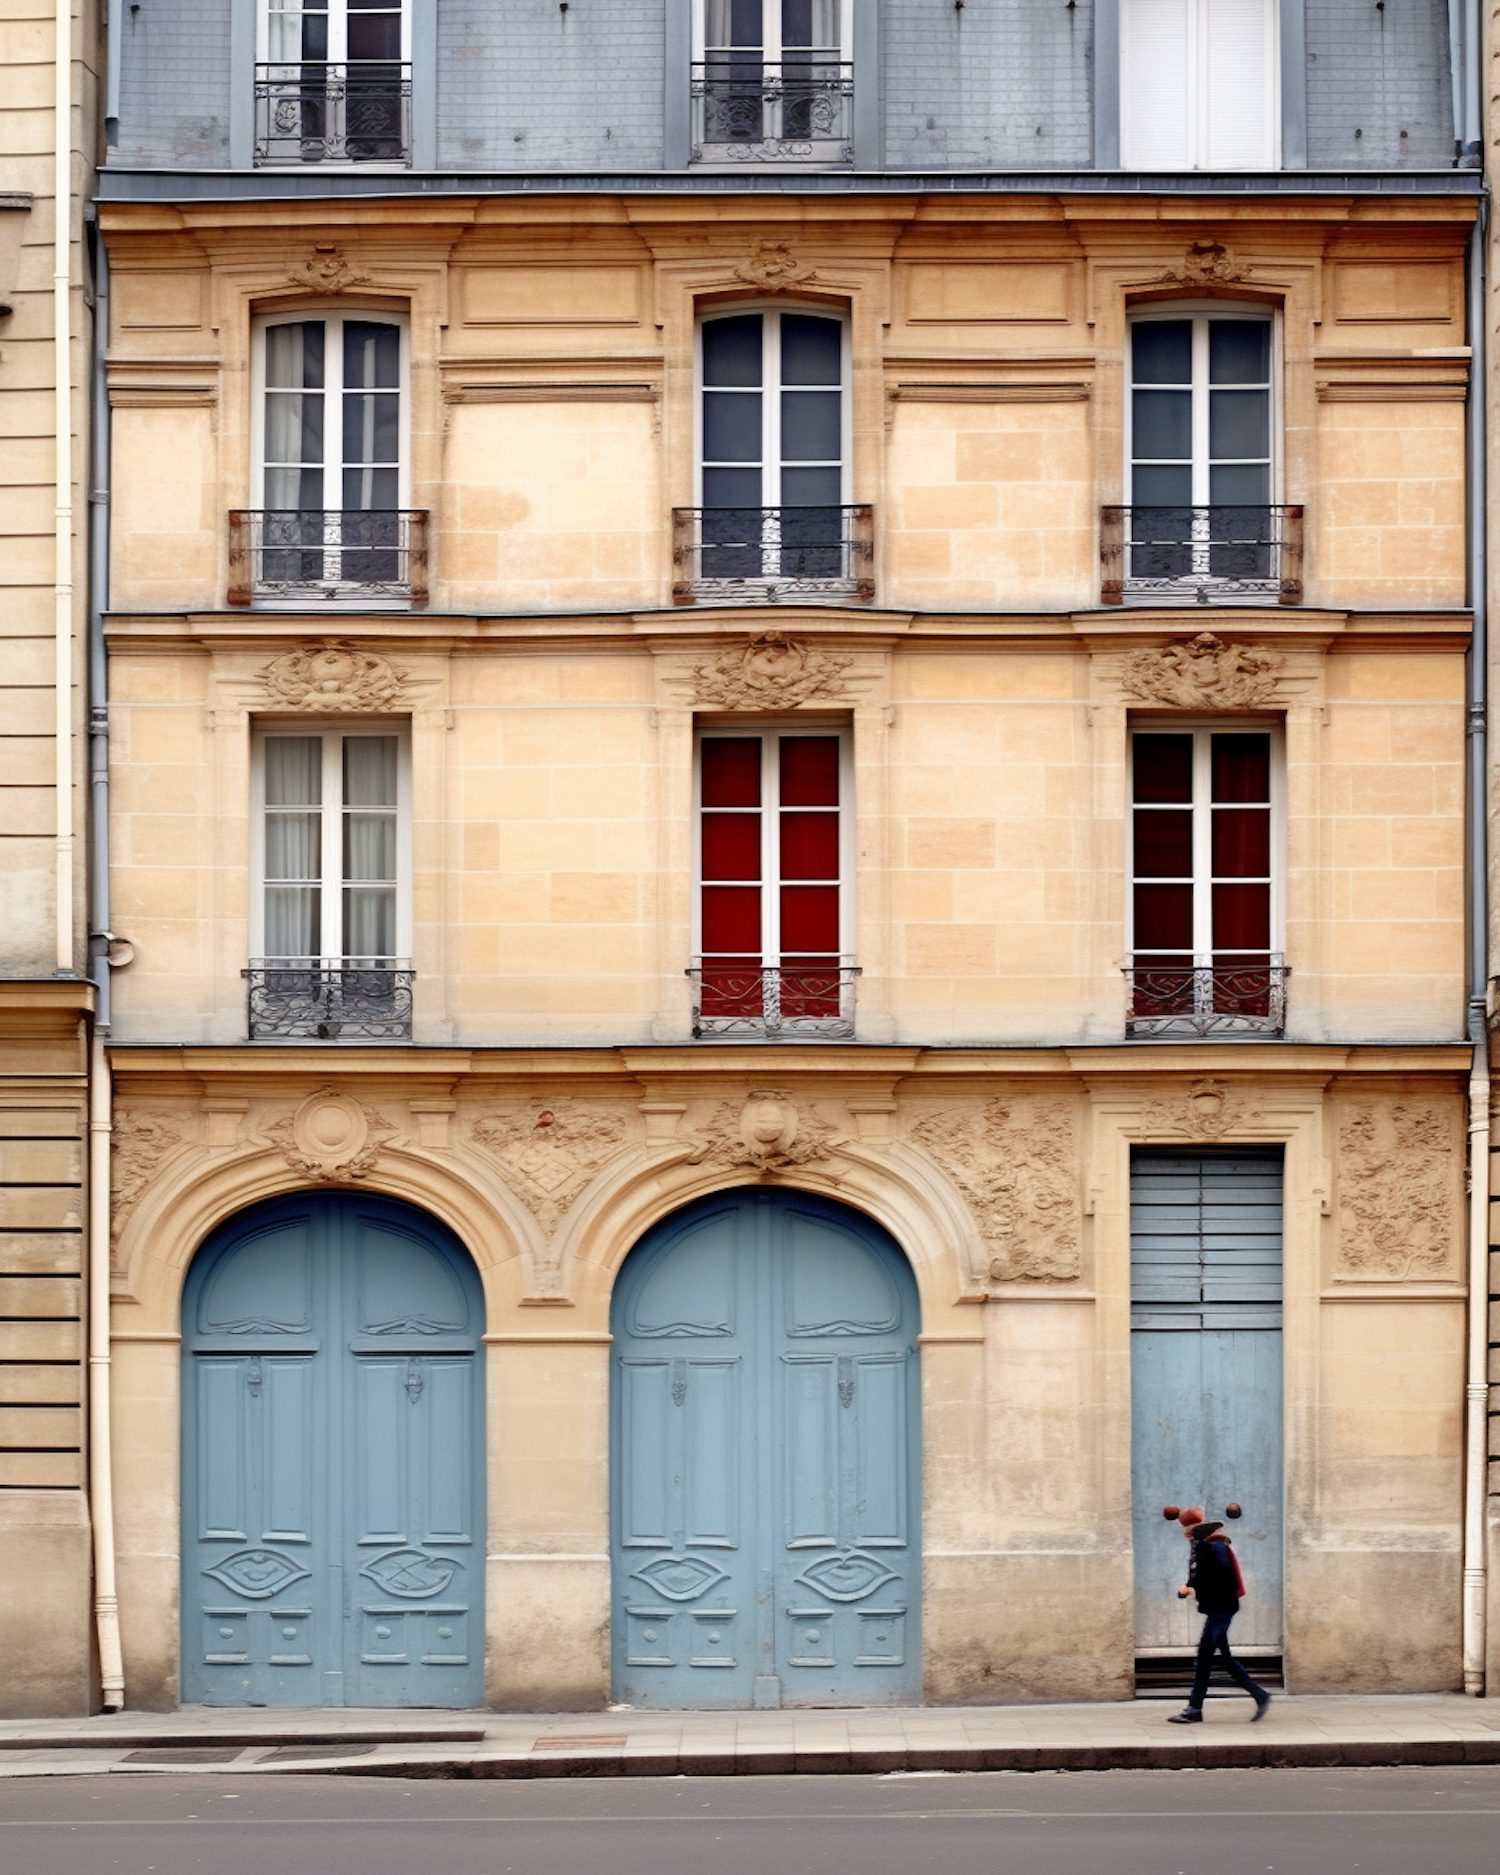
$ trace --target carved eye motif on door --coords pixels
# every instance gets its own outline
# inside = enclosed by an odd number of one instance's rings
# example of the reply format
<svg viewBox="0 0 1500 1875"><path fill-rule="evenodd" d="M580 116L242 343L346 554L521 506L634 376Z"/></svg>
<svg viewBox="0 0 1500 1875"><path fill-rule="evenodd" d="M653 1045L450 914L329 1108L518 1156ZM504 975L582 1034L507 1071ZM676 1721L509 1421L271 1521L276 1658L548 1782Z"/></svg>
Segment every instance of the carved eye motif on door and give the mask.
<svg viewBox="0 0 1500 1875"><path fill-rule="evenodd" d="M632 1573L632 1577L647 1583L659 1594L668 1600L685 1602L697 1599L718 1583L728 1579L726 1572L710 1562L695 1556L680 1557L660 1556Z"/></svg>
<svg viewBox="0 0 1500 1875"><path fill-rule="evenodd" d="M380 1555L360 1571L361 1575L369 1577L390 1595L408 1599L431 1598L447 1588L460 1564L455 1560L433 1556L416 1548L400 1548Z"/></svg>
<svg viewBox="0 0 1500 1875"><path fill-rule="evenodd" d="M236 1593L248 1599L266 1599L278 1593L295 1581L309 1576L311 1572L283 1554L263 1548L252 1548L236 1552L225 1558L215 1568L203 1570L204 1574L219 1581Z"/></svg>
<svg viewBox="0 0 1500 1875"><path fill-rule="evenodd" d="M795 1580L811 1587L818 1593L838 1602L854 1602L864 1598L895 1578L895 1573L879 1559L858 1550L839 1555L827 1555L802 1572Z"/></svg>

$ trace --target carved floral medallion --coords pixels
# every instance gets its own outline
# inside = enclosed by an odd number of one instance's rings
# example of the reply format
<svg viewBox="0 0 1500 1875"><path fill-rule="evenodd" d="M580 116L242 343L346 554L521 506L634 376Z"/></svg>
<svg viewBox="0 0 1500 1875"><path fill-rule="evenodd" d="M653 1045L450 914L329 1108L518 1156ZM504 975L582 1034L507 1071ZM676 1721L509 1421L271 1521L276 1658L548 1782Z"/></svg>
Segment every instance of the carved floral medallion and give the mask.
<svg viewBox="0 0 1500 1875"><path fill-rule="evenodd" d="M847 687L845 673L855 659L815 648L782 632L765 632L720 651L711 661L695 665L692 675L694 700L727 708L760 709L793 707L810 701L844 697Z"/></svg>
<svg viewBox="0 0 1500 1875"><path fill-rule="evenodd" d="M767 239L758 239L753 243L749 257L733 269L735 278L771 293L786 291L814 280L817 276L813 267L796 259L786 243Z"/></svg>
<svg viewBox="0 0 1500 1875"><path fill-rule="evenodd" d="M815 1115L801 1111L790 1094L781 1090L753 1090L739 1106L724 1101L715 1110L706 1125L689 1136L688 1163L752 1169L765 1177L831 1159L833 1147L842 1142L832 1128Z"/></svg>
<svg viewBox="0 0 1500 1875"><path fill-rule="evenodd" d="M1226 643L1206 631L1188 641L1137 650L1125 656L1121 676L1122 688L1132 696L1185 709L1230 710L1262 707L1274 701L1282 660L1278 654L1265 648Z"/></svg>
<svg viewBox="0 0 1500 1875"><path fill-rule="evenodd" d="M393 708L401 701L408 677L383 656L358 650L343 641L327 640L316 647L289 652L267 664L258 674L273 705L312 712L376 712Z"/></svg>
<svg viewBox="0 0 1500 1875"><path fill-rule="evenodd" d="M280 1151L291 1170L316 1181L352 1181L369 1176L384 1148L401 1130L352 1096L328 1087L309 1095L293 1113L287 1114L260 1130L263 1139Z"/></svg>

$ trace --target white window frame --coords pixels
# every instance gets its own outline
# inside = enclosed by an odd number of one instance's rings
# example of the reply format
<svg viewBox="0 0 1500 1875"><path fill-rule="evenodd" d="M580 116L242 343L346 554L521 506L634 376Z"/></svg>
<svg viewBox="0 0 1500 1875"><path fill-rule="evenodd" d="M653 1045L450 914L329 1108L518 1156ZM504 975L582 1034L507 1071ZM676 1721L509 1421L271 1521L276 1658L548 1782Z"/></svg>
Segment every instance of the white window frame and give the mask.
<svg viewBox="0 0 1500 1875"><path fill-rule="evenodd" d="M328 24L328 48L326 62L330 64L348 64L347 29L348 19L347 0L328 0L327 9L308 9L299 5L281 9L273 9L267 0L257 0L257 64L289 65L313 63L299 57L283 58L271 51L271 21L278 14L298 18L308 10L326 16ZM385 11L399 11L401 16L401 46L398 63L411 63L412 18L411 0L396 0Z"/></svg>
<svg viewBox="0 0 1500 1875"><path fill-rule="evenodd" d="M1215 956L1232 957L1237 953L1212 946L1212 853L1211 738L1221 734L1267 734L1270 738L1270 884L1269 955L1274 965L1284 960L1286 945L1286 767L1285 724L1279 719L1130 716L1127 726L1125 865L1125 930L1127 958L1133 966L1136 951L1134 921L1136 873L1134 847L1136 805L1134 779L1135 738L1139 735L1193 735L1193 955L1182 962L1182 968L1211 966ZM1182 804L1161 803L1160 809L1182 811ZM1173 883L1151 879L1144 883Z"/></svg>
<svg viewBox="0 0 1500 1875"><path fill-rule="evenodd" d="M397 744L395 927L397 951L390 963L402 965L411 957L413 937L412 842L412 777L410 724L406 718L338 719L311 717L257 721L252 731L250 958L265 959L266 826L265 743L276 737L322 738L320 933L322 948L316 963L336 969L349 961L343 950L343 817L347 810L343 800L342 743L348 737L395 737Z"/></svg>
<svg viewBox="0 0 1500 1875"><path fill-rule="evenodd" d="M780 34L781 0L762 0L762 43L760 49L764 65L780 64L783 54ZM826 50L835 51L839 63L852 63L853 0L839 0L839 40L836 48L813 48L814 51ZM692 58L696 63L705 60L710 49L707 44L705 0L692 0ZM793 52L801 52L804 48L793 48Z"/></svg>
<svg viewBox="0 0 1500 1875"><path fill-rule="evenodd" d="M1192 381L1192 506L1209 505L1209 321L1236 321L1270 325L1269 447L1270 459L1268 504L1282 503L1283 431L1282 319L1275 308L1225 300L1159 301L1128 312L1126 337L1123 423L1124 457L1123 468L1126 505L1134 505L1133 392L1136 387L1132 333L1139 324L1192 321L1193 374Z"/></svg>
<svg viewBox="0 0 1500 1875"><path fill-rule="evenodd" d="M1261 0L1265 13L1267 110L1266 143L1261 159L1231 163L1208 161L1211 87L1209 81L1210 44L1203 17L1213 0L1185 0L1187 19L1187 96L1185 103L1187 150L1185 168L1192 170L1207 168L1257 170L1281 167L1280 21L1278 0ZM1119 37L1119 103L1121 166L1128 170L1176 170L1180 165L1146 160L1136 147L1133 115L1135 92L1130 65L1134 55L1133 0L1120 0Z"/></svg>
<svg viewBox="0 0 1500 1875"><path fill-rule="evenodd" d="M695 725L692 797L692 955L698 966L705 962L702 944L702 825L702 747L707 741L761 738L761 821L761 968L781 968L779 829L779 743L785 737L837 738L839 742L839 966L853 966L856 925L855 886L856 839L852 726L846 721L821 721L812 717L787 719L715 719Z"/></svg>
<svg viewBox="0 0 1500 1875"><path fill-rule="evenodd" d="M337 401L344 395L342 330L346 322L393 325L399 333L398 395L399 399L397 510L406 510L412 507L410 454L411 422L409 321L405 315L338 302L310 304L256 319L253 332L251 378L251 508L265 508L266 333L275 326L320 322L325 325L325 407L323 481L323 512L342 510L342 487L330 485L342 479L342 410ZM327 382L333 360L339 377L337 387ZM332 409L334 421L327 420Z"/></svg>
<svg viewBox="0 0 1500 1875"><path fill-rule="evenodd" d="M847 315L835 309L798 302L760 300L712 307L701 311L695 323L694 466L694 504L700 508L706 505L703 492L704 450L703 419L705 389L703 361L703 334L706 326L718 320L753 315L762 317L762 382L757 393L761 401L761 508L781 508L780 319L784 315L824 318L840 328L840 507L851 506L852 439L850 322ZM767 479L774 479L776 499L768 499Z"/></svg>

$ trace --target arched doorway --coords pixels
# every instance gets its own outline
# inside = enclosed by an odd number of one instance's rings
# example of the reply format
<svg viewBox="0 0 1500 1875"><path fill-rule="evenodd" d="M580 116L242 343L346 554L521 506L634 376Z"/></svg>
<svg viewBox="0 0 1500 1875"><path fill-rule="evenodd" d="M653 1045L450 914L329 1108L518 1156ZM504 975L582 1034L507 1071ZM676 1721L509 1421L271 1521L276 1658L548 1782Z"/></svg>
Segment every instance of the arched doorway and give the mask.
<svg viewBox="0 0 1500 1875"><path fill-rule="evenodd" d="M890 1235L850 1208L800 1192L755 1187L717 1194L665 1219L632 1252L617 1283L612 1310L612 1480L613 1678L616 1699L640 1706L679 1708L905 1703L920 1697L920 1420L917 1292L909 1265Z"/></svg>
<svg viewBox="0 0 1500 1875"><path fill-rule="evenodd" d="M413 1206L362 1194L303 1193L259 1205L227 1221L205 1242L190 1270L183 1301L183 1699L189 1703L284 1706L471 1707L483 1699L483 1296L472 1260L452 1233Z"/></svg>

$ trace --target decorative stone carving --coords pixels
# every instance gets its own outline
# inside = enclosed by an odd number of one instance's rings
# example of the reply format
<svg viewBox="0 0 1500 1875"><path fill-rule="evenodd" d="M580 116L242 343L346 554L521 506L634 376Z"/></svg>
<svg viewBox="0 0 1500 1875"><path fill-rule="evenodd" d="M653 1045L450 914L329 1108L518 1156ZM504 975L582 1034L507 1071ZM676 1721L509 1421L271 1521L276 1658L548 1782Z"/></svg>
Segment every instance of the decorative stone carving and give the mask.
<svg viewBox="0 0 1500 1875"><path fill-rule="evenodd" d="M1186 709L1231 710L1261 707L1273 701L1282 659L1265 648L1225 644L1211 633L1202 633L1187 642L1137 650L1125 657L1121 679L1122 687L1133 696Z"/></svg>
<svg viewBox="0 0 1500 1875"><path fill-rule="evenodd" d="M693 667L694 700L728 708L747 709L787 708L812 701L839 698L846 693L845 673L854 660L811 647L781 632L764 632L718 653L712 661Z"/></svg>
<svg viewBox="0 0 1500 1875"><path fill-rule="evenodd" d="M112 1236L117 1239L127 1217L148 1186L158 1166L186 1137L176 1116L156 1111L117 1108L113 1117L111 1144L111 1188Z"/></svg>
<svg viewBox="0 0 1500 1875"><path fill-rule="evenodd" d="M1215 283L1245 281L1255 272L1252 266L1237 260L1230 249L1221 242L1200 239L1189 245L1182 263L1174 268L1169 268L1154 277L1154 282L1204 286Z"/></svg>
<svg viewBox="0 0 1500 1875"><path fill-rule="evenodd" d="M1157 1097L1146 1101L1142 1114L1142 1131L1148 1136L1216 1140L1263 1123L1263 1113L1250 1108L1241 1095L1225 1081L1211 1076L1195 1080L1185 1094L1174 1099Z"/></svg>
<svg viewBox="0 0 1500 1875"><path fill-rule="evenodd" d="M1361 1105L1346 1119L1339 1132L1339 1236L1336 1278L1340 1283L1456 1280L1459 1233L1455 1212L1455 1148L1451 1128L1439 1110L1402 1105L1390 1110Z"/></svg>
<svg viewBox="0 0 1500 1875"><path fill-rule="evenodd" d="M319 293L339 294L353 287L369 284L370 275L353 269L340 248L329 245L316 245L300 267L289 266L286 277L290 283L304 286Z"/></svg>
<svg viewBox="0 0 1500 1875"><path fill-rule="evenodd" d="M374 1168L382 1150L401 1130L349 1094L326 1087L308 1096L294 1112L262 1129L262 1137L279 1151L293 1170L319 1182L353 1181L367 1176Z"/></svg>
<svg viewBox="0 0 1500 1875"><path fill-rule="evenodd" d="M262 668L259 675L273 705L314 712L375 712L391 709L400 702L408 678L381 655L359 651L343 641L325 640L319 647L288 652Z"/></svg>
<svg viewBox="0 0 1500 1875"><path fill-rule="evenodd" d="M1073 1114L1062 1102L1019 1109L997 1098L980 1109L939 1109L916 1120L911 1135L938 1163L965 1198L984 1242L992 1250L987 1275L995 1282L1073 1281L1080 1275L1080 1211Z"/></svg>
<svg viewBox="0 0 1500 1875"><path fill-rule="evenodd" d="M759 238L753 243L749 257L734 269L734 277L769 293L782 292L816 279L815 270L809 265L796 260L786 243Z"/></svg>
<svg viewBox="0 0 1500 1875"><path fill-rule="evenodd" d="M720 1103L704 1129L688 1136L687 1163L749 1168L765 1177L831 1158L833 1147L842 1142L832 1128L815 1116L801 1113L791 1096L782 1090L753 1090L739 1107L729 1102Z"/></svg>
<svg viewBox="0 0 1500 1875"><path fill-rule="evenodd" d="M625 1117L613 1110L565 1099L543 1108L532 1105L484 1115L473 1123L470 1136L500 1166L508 1185L531 1212L550 1239L603 1164L626 1143L627 1131Z"/></svg>

